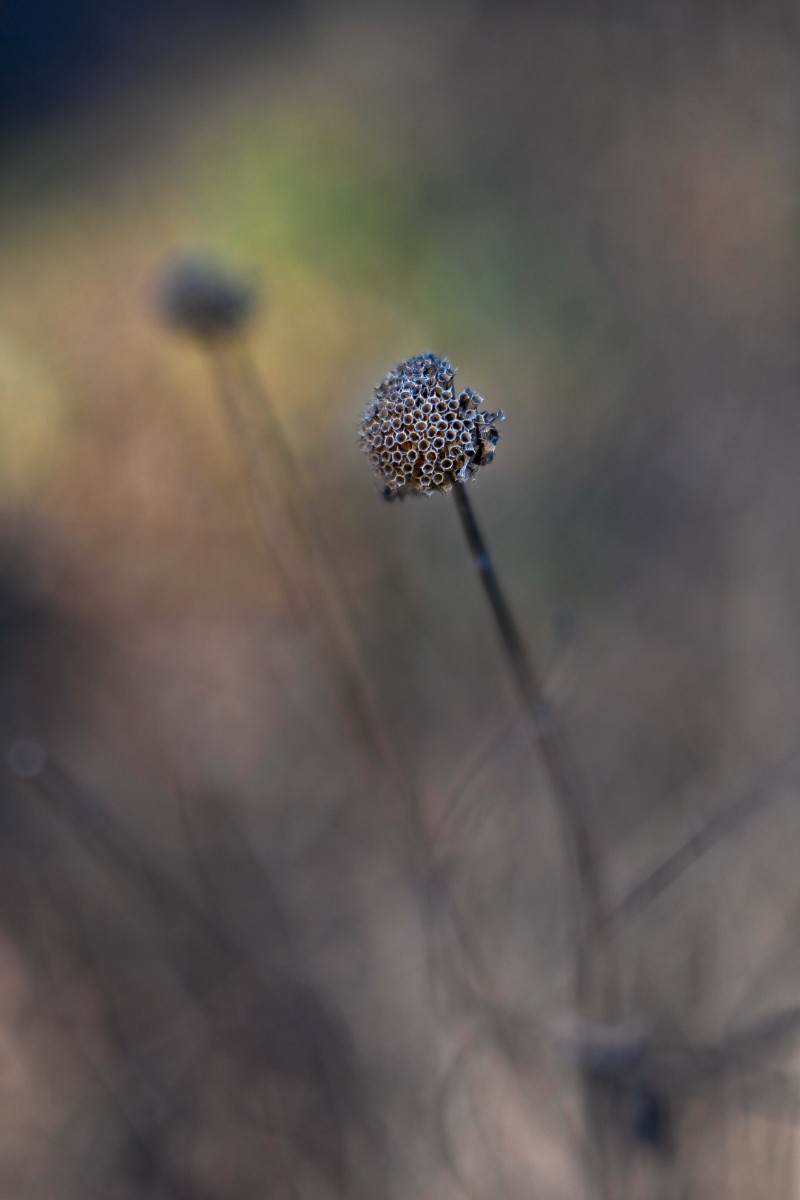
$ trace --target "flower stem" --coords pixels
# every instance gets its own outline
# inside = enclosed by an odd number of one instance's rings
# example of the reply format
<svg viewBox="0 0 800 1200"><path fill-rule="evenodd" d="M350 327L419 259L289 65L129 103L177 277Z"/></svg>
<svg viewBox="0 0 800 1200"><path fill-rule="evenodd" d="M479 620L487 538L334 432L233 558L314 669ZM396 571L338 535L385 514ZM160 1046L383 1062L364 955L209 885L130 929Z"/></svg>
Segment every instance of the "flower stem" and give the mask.
<svg viewBox="0 0 800 1200"><path fill-rule="evenodd" d="M456 481L452 492L473 562L489 604L502 647L526 716L539 761L554 797L571 872L576 920L576 1001L581 1016L589 1016L594 1003L599 1003L603 1019L611 1019L616 1002L616 977L599 946L596 933L608 909L603 882L588 821L585 792L555 713L548 699L502 588L488 545L481 530L464 484Z"/></svg>
<svg viewBox="0 0 800 1200"><path fill-rule="evenodd" d="M264 388L246 351L223 345L211 348L210 363L222 410L241 469L256 530L289 603L294 620L318 650L338 701L340 713L352 736L362 774L369 786L390 798L413 855L422 836L420 799L388 736L362 664L349 605L331 555L296 492L302 482L300 470ZM258 420L260 407L270 429L266 440ZM264 442L275 451L266 458Z"/></svg>

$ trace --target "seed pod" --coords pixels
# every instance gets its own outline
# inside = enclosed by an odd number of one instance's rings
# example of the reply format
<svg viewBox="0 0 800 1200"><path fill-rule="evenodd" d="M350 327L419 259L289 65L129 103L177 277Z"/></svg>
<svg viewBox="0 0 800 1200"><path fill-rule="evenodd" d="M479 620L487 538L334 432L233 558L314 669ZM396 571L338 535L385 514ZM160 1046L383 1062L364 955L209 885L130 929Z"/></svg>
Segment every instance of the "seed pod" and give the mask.
<svg viewBox="0 0 800 1200"><path fill-rule="evenodd" d="M177 257L167 264L158 288L158 307L164 322L176 329L201 339L235 334L244 327L256 307L256 293L250 282L226 270L212 257L202 252L194 252Z"/></svg>
<svg viewBox="0 0 800 1200"><path fill-rule="evenodd" d="M394 368L378 386L361 422L360 441L376 475L383 481L388 495L405 489L427 494L436 491L449 491L455 481L466 482L483 466L491 462L499 435L496 424L503 419L503 413L481 411L482 398L469 387L457 394L454 384L455 370L446 359L427 353L407 360Z"/></svg>

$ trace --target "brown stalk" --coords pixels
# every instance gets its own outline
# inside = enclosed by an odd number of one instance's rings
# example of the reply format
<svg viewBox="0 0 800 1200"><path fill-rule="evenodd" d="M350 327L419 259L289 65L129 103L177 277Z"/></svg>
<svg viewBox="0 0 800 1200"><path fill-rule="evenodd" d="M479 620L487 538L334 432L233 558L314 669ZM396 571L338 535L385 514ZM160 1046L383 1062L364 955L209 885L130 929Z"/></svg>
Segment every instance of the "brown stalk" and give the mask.
<svg viewBox="0 0 800 1200"><path fill-rule="evenodd" d="M272 402L244 345L235 357L229 345L219 342L209 346L216 387L248 490L252 513L266 551L277 573L297 625L319 650L345 722L359 753L360 768L372 788L402 796L417 834L421 817L419 799L385 732L384 724L362 665L349 602L336 563L299 493L303 474L286 438Z"/></svg>

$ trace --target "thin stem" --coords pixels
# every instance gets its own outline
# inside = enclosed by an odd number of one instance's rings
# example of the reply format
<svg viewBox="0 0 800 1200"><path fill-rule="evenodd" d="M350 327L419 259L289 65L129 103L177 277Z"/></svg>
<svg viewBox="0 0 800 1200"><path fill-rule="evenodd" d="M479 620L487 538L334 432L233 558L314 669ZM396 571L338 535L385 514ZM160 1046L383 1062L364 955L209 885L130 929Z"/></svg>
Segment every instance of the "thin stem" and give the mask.
<svg viewBox="0 0 800 1200"><path fill-rule="evenodd" d="M613 1015L616 983L614 972L598 970L599 963L593 962L597 931L603 916L608 910L603 884L587 818L585 794L554 711L548 700L499 580L488 545L481 530L464 484L456 481L453 495L472 558L491 610L501 643L527 718L536 751L555 800L572 874L577 923L577 962L576 997L580 1011L587 1016L595 988L595 975L605 976L600 1001L606 1020Z"/></svg>
<svg viewBox="0 0 800 1200"><path fill-rule="evenodd" d="M208 348L217 390L248 491L255 523L289 602L294 619L319 649L331 683L339 700L341 715L350 728L363 773L371 785L402 799L410 821L411 853L421 837L421 815L419 797L391 745L360 660L360 654L342 586L312 519L305 512L295 493L300 472L266 393L247 354L223 343ZM262 433L251 399L264 408L275 453L267 460L262 450ZM301 555L292 552L299 545Z"/></svg>
<svg viewBox="0 0 800 1200"><path fill-rule="evenodd" d="M575 919L575 998L578 1015L583 1018L594 1017L597 1003L600 1019L608 1022L618 1015L618 978L611 939L599 931L599 920L609 910L588 821L585 794L563 734L512 613L464 484L456 481L453 495L471 555L489 605L528 723L540 764L552 791L570 871ZM606 1115L588 1080L584 1080L582 1099L589 1154L585 1163L587 1192L607 1200L611 1195L613 1157L608 1135Z"/></svg>
<svg viewBox="0 0 800 1200"><path fill-rule="evenodd" d="M629 923L643 914L661 894L675 883L687 871L726 839L732 837L748 822L784 795L783 785L796 784L800 768L800 757L793 751L731 802L715 810L704 824L673 850L641 879L608 911L601 916L601 927L613 923L618 927Z"/></svg>

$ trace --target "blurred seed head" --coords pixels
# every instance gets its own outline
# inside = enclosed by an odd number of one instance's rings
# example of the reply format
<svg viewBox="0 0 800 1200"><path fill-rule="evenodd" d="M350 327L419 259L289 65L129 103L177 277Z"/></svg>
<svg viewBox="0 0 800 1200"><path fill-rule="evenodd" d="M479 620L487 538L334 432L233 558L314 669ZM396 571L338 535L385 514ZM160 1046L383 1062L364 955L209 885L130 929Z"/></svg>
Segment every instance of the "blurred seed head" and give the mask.
<svg viewBox="0 0 800 1200"><path fill-rule="evenodd" d="M644 1149L666 1155L672 1151L672 1110L671 1099L651 1061L654 1051L652 1040L640 1025L628 1022L612 1025L584 1022L570 1049L584 1080L592 1089L597 1100L602 1099L607 1114L615 1123L628 1143L633 1143Z"/></svg>
<svg viewBox="0 0 800 1200"><path fill-rule="evenodd" d="M201 339L232 335L242 330L255 310L257 302L256 290L250 282L225 268L206 252L196 251L175 257L167 263L157 288L158 310L165 323L175 329Z"/></svg>
<svg viewBox="0 0 800 1200"><path fill-rule="evenodd" d="M7 749L6 760L8 765L13 774L22 779L32 779L40 775L46 766L47 756L45 749L37 740L25 738L17 740Z"/></svg>
<svg viewBox="0 0 800 1200"><path fill-rule="evenodd" d="M641 1079L634 1085L630 1106L630 1132L634 1140L641 1145L656 1152L667 1153L672 1149L673 1143L672 1114L667 1096L646 1079Z"/></svg>
<svg viewBox="0 0 800 1200"><path fill-rule="evenodd" d="M469 387L457 393L454 383L455 370L446 359L427 352L397 365L376 388L372 402L365 411L360 428L361 444L376 474L384 483L388 495L406 489L424 494L450 490L456 481L466 482L483 466L491 462L499 435L496 426L503 418L503 413L481 411L482 398Z"/></svg>

